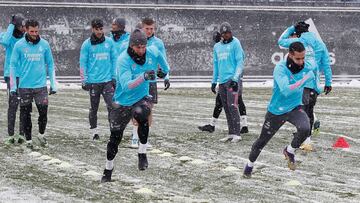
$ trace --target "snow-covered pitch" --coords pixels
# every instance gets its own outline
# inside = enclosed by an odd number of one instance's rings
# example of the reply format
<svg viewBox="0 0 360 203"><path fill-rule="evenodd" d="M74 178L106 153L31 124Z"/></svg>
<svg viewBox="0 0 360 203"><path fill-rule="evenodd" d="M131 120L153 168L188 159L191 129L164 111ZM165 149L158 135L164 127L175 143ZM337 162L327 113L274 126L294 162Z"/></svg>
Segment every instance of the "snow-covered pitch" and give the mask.
<svg viewBox="0 0 360 203"><path fill-rule="evenodd" d="M209 88L174 88L167 91L159 90L159 101L154 110L154 120L150 138L153 149L148 151L149 168L144 171L137 170L137 150L129 148L129 140L131 133L131 124L127 129L115 160L115 169L113 173L113 182L100 185L100 177L104 168L106 156L106 146L109 135L106 109L103 100L98 115L98 120L101 134L99 142L92 142L88 127L88 117L89 99L87 93L79 89L59 91L57 95L49 97L49 108L47 132L49 147L35 152L28 151L24 146L6 147L3 143L7 130L7 99L5 90L0 91L0 202L85 202L89 201L106 202L360 202L360 133L359 129L360 101L359 88L335 87L329 95L319 95L315 112L321 123L321 131L319 136L313 138L315 151L310 153L296 152L298 166L296 171L289 171L281 151L291 140L295 128L288 124L284 125L263 150L255 166L252 179L242 178L242 171L253 143L260 133L272 88L246 87L243 96L247 109L250 133L243 135L243 140L238 143L222 143L217 141L228 133L224 111L213 134L201 132L196 127L208 123L212 115L215 99ZM339 136L343 136L350 145L349 149L333 149L332 145ZM33 105L33 134L37 135L37 110Z"/></svg>

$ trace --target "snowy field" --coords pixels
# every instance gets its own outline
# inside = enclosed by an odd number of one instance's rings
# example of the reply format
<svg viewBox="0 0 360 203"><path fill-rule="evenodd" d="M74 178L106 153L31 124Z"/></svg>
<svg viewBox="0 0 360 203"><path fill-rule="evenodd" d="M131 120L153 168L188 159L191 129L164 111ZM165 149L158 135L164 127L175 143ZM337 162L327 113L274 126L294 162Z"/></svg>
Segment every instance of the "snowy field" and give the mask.
<svg viewBox="0 0 360 203"><path fill-rule="evenodd" d="M260 132L269 98L271 94L271 88L244 88L244 100L247 108L250 133L243 136L243 141L235 144L218 142L228 132L223 112L215 132L210 134L199 131L196 126L206 124L211 118L215 96L210 92L210 88L172 89L166 91L160 90L159 104L155 107L150 139L153 149L148 151L149 167L146 171L137 171L137 150L129 149L130 125L127 129L115 160L115 169L113 175L113 182L104 184L99 181L104 167L106 156L106 146L109 135L106 110L102 101L98 115L102 141L94 142L90 139L87 122L89 101L87 93L80 90L62 90L57 95L49 97L50 101L47 132L49 147L32 153L23 146L6 147L2 142L7 131L6 122L6 110L7 106L5 89L0 91L0 178L0 202L86 202L90 201L103 202L360 202L360 135L358 118L360 114L360 88L336 87L329 96L320 95L316 108L317 117L321 120L321 134L313 139L315 151L307 154L297 150L298 167L296 171L289 171L281 151L290 141L295 128L288 124L284 125L264 149L255 165L253 177L249 179L242 178L242 171L250 151L251 146ZM343 136L349 143L351 147L346 150L331 148L338 136ZM33 134L37 133L37 112L35 107L33 113Z"/></svg>

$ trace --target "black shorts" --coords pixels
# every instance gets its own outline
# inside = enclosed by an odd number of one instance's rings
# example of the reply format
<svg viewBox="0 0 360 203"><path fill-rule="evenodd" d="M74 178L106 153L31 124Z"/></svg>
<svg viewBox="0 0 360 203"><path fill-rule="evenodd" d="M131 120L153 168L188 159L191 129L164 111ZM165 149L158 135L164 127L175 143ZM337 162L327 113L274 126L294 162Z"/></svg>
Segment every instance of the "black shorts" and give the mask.
<svg viewBox="0 0 360 203"><path fill-rule="evenodd" d="M158 98L157 87L157 83L155 82L150 82L149 85L149 93L152 97L152 103L157 104L158 102Z"/></svg>
<svg viewBox="0 0 360 203"><path fill-rule="evenodd" d="M151 109L152 101L151 102L149 97L145 97L139 101L131 106L124 106L114 103L113 103L111 112L110 113L110 130L113 131L123 130L127 127L126 126L130 121L134 114L135 110L141 106L148 106L150 110Z"/></svg>
<svg viewBox="0 0 360 203"><path fill-rule="evenodd" d="M48 94L47 87L42 87L40 88L19 88L20 102L20 106L26 106L32 103L33 99L34 100L36 104L47 105L48 105Z"/></svg>

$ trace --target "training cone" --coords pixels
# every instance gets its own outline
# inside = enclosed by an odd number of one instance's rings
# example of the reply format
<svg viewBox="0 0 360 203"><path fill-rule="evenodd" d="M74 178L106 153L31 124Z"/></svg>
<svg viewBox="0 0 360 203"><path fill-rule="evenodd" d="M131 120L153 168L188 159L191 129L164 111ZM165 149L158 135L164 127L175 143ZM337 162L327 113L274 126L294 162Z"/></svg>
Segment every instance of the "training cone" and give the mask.
<svg viewBox="0 0 360 203"><path fill-rule="evenodd" d="M346 140L342 137L339 137L333 145L333 148L349 148L350 146Z"/></svg>

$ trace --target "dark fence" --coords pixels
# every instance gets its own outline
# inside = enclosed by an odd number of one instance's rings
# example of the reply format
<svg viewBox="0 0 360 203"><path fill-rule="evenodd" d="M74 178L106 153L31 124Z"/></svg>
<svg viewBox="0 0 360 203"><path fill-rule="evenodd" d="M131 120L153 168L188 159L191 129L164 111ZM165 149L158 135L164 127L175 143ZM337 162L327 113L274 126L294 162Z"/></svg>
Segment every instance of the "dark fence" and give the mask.
<svg viewBox="0 0 360 203"><path fill-rule="evenodd" d="M41 35L50 42L56 62L57 76L79 76L78 62L79 58L79 50L83 41L90 36L89 21L95 17L100 17L110 24L111 20L115 17L121 16L127 18L127 30L132 30L142 17L151 16L157 20L157 36L164 40L167 49L168 59L172 69L172 75L212 75L212 48L211 33L224 21L228 21L233 27L233 33L239 38L246 53L245 75L271 75L275 63L285 56L286 51L278 48L277 40L286 27L300 20L312 18L322 38L327 45L331 55L333 71L335 75L358 75L360 71L360 66L358 62L360 43L358 23L360 19L360 8L347 7L335 8L298 7L234 6L175 6L161 5L151 6L147 5L75 4L43 4L35 5L31 3L0 3L0 30L5 31L12 13L23 13L26 17L38 19L41 24ZM0 65L3 64L4 51L0 51ZM0 71L2 75L2 65L1 65Z"/></svg>

